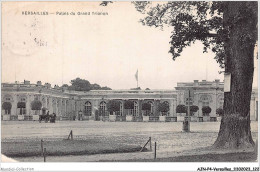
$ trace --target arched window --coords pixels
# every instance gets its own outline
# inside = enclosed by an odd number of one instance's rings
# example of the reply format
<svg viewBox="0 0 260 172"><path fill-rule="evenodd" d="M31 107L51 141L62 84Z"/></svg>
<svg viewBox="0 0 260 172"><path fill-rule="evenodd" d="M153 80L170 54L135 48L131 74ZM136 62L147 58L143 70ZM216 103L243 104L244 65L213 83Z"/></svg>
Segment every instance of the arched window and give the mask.
<svg viewBox="0 0 260 172"><path fill-rule="evenodd" d="M193 105L193 98L191 96L190 98L186 98L185 103L187 105Z"/></svg>
<svg viewBox="0 0 260 172"><path fill-rule="evenodd" d="M85 105L84 112L86 116L91 116L92 112L92 106L90 102L86 102Z"/></svg>
<svg viewBox="0 0 260 172"><path fill-rule="evenodd" d="M154 103L151 101L147 102L151 105L150 113L153 114L154 112Z"/></svg>
<svg viewBox="0 0 260 172"><path fill-rule="evenodd" d="M202 101L202 106L209 106L209 100L210 102L209 96L205 95L202 95L200 98L201 103Z"/></svg>
<svg viewBox="0 0 260 172"><path fill-rule="evenodd" d="M12 101L13 99L11 95L7 94L8 95L4 95L3 101L8 102Z"/></svg>
<svg viewBox="0 0 260 172"><path fill-rule="evenodd" d="M100 104L100 114L101 116L105 116L106 110L106 102L102 101Z"/></svg>
<svg viewBox="0 0 260 172"><path fill-rule="evenodd" d="M17 103L17 107L19 110L19 114L22 115L26 114L26 103L24 102L19 102Z"/></svg>
<svg viewBox="0 0 260 172"><path fill-rule="evenodd" d="M139 112L138 114L139 111L138 110L138 102L134 101L134 111L133 116L138 116Z"/></svg>

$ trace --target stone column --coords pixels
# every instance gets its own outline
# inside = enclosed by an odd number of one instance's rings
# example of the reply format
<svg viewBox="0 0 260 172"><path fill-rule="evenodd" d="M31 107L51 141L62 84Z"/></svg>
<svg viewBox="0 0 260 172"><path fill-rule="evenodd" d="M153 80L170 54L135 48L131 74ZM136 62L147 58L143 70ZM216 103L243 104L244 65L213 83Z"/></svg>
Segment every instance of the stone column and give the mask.
<svg viewBox="0 0 260 172"><path fill-rule="evenodd" d="M32 115L30 105L31 101L30 100L31 97L28 93L26 96L26 115Z"/></svg>
<svg viewBox="0 0 260 172"><path fill-rule="evenodd" d="M48 108L47 103L47 96L43 96L45 100L44 105L47 109Z"/></svg>
<svg viewBox="0 0 260 172"><path fill-rule="evenodd" d="M250 103L250 119L251 121L255 121L256 120L255 113L255 99L253 98L251 98Z"/></svg>
<svg viewBox="0 0 260 172"><path fill-rule="evenodd" d="M49 97L49 112L50 114L54 113L53 106L53 98L51 97Z"/></svg>
<svg viewBox="0 0 260 172"><path fill-rule="evenodd" d="M60 97L58 101L57 99L58 103L58 113L60 120L62 120L63 112L63 105L62 100Z"/></svg>
<svg viewBox="0 0 260 172"><path fill-rule="evenodd" d="M11 115L18 115L17 112L17 94L15 94L11 97L13 97L13 102L11 102L12 106L11 111Z"/></svg>
<svg viewBox="0 0 260 172"><path fill-rule="evenodd" d="M142 99L140 99L136 102L138 102L138 110L137 115L138 117L141 116L142 108L142 101L143 103Z"/></svg>
<svg viewBox="0 0 260 172"><path fill-rule="evenodd" d="M211 110L212 108L210 115L210 117L216 117L216 111L217 107L216 109L217 105L217 93L213 93L211 94L212 100L210 103L211 103Z"/></svg>
<svg viewBox="0 0 260 172"><path fill-rule="evenodd" d="M175 100L171 99L169 101L169 108L170 106L169 111L169 116L174 116L174 101Z"/></svg>

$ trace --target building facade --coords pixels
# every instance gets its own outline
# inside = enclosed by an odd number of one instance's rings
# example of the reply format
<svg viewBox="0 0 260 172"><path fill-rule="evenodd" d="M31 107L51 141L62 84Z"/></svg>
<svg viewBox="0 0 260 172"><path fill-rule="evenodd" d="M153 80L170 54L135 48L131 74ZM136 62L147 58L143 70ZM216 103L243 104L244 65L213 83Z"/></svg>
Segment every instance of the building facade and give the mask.
<svg viewBox="0 0 260 172"><path fill-rule="evenodd" d="M49 111L50 114L55 113L57 117L57 120L81 120L126 121L183 121L185 115L176 113L176 107L179 105L195 105L199 107L199 109L192 117L192 121L215 121L219 118L216 113L216 109L223 106L224 100L224 94L223 92L224 84L218 80L211 82L203 80L203 81L194 80L194 82L177 83L177 88L170 90L94 90L85 92L73 91L56 86L52 87L48 82L43 85L39 80L36 84L31 84L28 80L20 84L18 83L11 84L7 83L2 83L2 92L1 96L2 104L2 112L1 116L2 120L39 120L39 116ZM250 114L251 120L257 120L258 109L257 106L258 102L257 89L254 89L252 93L250 109ZM120 103L120 110L113 115L110 115L107 110L106 104L111 100L118 100ZM169 105L169 111L163 115L158 110L158 105L161 103L165 103ZM203 115L202 110L203 106L209 106L212 110L208 118ZM132 101L134 105L132 109L125 109L124 103L129 100ZM142 110L142 104L147 103L151 104L149 112ZM37 102L40 102L41 106L40 109L35 110L32 104Z"/></svg>

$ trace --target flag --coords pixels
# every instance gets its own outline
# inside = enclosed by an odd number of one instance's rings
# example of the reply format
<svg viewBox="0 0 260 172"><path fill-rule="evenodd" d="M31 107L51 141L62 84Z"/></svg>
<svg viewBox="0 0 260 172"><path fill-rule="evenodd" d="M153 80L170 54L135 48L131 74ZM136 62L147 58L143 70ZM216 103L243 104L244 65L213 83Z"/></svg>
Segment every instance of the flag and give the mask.
<svg viewBox="0 0 260 172"><path fill-rule="evenodd" d="M138 68L135 75L136 81L138 81Z"/></svg>

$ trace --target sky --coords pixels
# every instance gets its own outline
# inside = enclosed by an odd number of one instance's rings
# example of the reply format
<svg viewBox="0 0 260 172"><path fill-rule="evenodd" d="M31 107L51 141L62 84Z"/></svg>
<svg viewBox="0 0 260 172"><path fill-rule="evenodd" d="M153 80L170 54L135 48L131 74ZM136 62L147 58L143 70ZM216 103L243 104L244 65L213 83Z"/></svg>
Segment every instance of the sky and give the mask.
<svg viewBox="0 0 260 172"><path fill-rule="evenodd" d="M137 84L135 77L136 71L138 70L138 85L143 89L147 88L154 89L172 89L177 86L177 82L193 82L193 80L207 80L212 81L216 79L223 81L224 75L217 72L222 71L214 59L214 54L210 52L203 53L202 44L198 41L189 47L185 48L180 57L173 61L171 54L168 53L170 47L169 43L172 29L171 27L165 27L163 31L159 29L142 25L139 21L144 15L136 11L133 5L129 2L116 2L106 7L100 6L98 2L4 2L2 6L2 82L9 82L29 80L32 84L40 81L54 85L70 84L70 81L78 77L88 80L92 83L96 83L102 86L107 86L113 89L126 89L135 88ZM49 15L21 15L24 11L41 12L48 12ZM257 78L258 68L256 64L253 86L257 86ZM92 12L103 12L109 15L92 15ZM57 15L62 12L75 13L75 15ZM91 15L77 15L78 12L90 12Z"/></svg>

